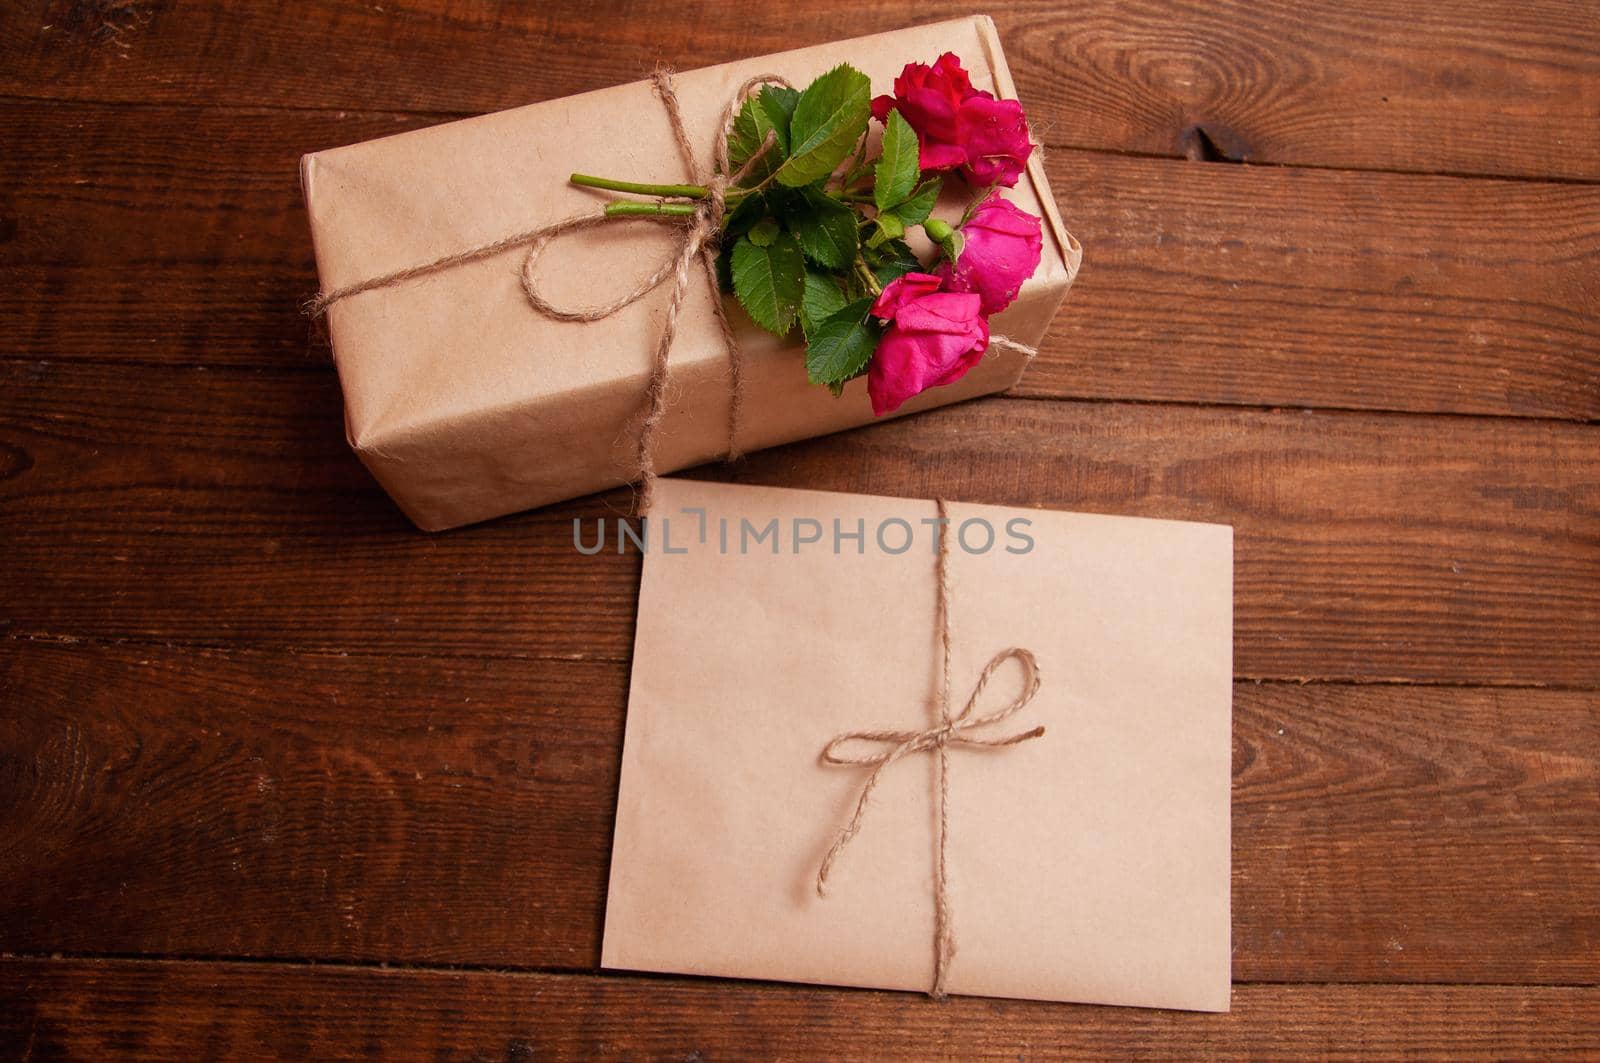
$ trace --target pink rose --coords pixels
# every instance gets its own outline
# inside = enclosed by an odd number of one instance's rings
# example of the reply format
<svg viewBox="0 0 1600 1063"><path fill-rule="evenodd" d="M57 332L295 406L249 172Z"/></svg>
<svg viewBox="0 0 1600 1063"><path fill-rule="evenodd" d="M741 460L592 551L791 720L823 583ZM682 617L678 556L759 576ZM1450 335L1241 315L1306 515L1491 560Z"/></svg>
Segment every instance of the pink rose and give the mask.
<svg viewBox="0 0 1600 1063"><path fill-rule="evenodd" d="M1016 184L1032 148L1024 113L1017 100L996 100L991 93L971 87L969 76L953 53L945 53L931 66L908 63L894 83L894 96L878 96L872 103L874 116L883 122L891 110L898 110L919 136L921 169L944 170L959 167L974 184L984 186L998 183L1008 187Z"/></svg>
<svg viewBox="0 0 1600 1063"><path fill-rule="evenodd" d="M974 185L985 186L998 184L1009 188L1016 184L1033 149L1024 113L1020 103L1014 100L996 100L985 95L964 102L960 113L962 141L967 157L963 172Z"/></svg>
<svg viewBox="0 0 1600 1063"><path fill-rule="evenodd" d="M982 313L986 316L998 313L1014 301L1023 283L1032 276L1040 261L1043 244L1040 219L1007 201L997 192L987 198L959 230L964 239L959 258L954 264L946 260L937 271L946 291L975 293L980 297Z"/></svg>
<svg viewBox="0 0 1600 1063"><path fill-rule="evenodd" d="M870 310L873 315L891 324L877 346L868 371L868 388L875 416L882 416L928 388L949 384L961 379L981 358L987 347L989 335L977 295L942 291L940 278L924 273L909 273L887 285Z"/></svg>

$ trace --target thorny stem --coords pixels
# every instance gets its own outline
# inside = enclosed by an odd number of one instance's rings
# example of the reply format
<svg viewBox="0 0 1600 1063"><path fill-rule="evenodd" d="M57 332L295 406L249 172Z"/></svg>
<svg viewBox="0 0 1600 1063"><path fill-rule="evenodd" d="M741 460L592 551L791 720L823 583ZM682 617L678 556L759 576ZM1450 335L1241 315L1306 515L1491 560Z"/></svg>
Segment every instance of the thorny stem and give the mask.
<svg viewBox="0 0 1600 1063"><path fill-rule="evenodd" d="M862 257L858 254L855 259L853 265L858 278L863 281L867 288L875 297L881 294L882 288Z"/></svg>

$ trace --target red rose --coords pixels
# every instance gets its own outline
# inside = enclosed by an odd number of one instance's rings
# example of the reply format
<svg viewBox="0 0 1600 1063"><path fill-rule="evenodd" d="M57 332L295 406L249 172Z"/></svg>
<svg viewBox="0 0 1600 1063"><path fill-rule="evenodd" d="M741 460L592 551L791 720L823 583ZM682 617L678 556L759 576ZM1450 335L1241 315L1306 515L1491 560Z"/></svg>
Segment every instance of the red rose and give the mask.
<svg viewBox="0 0 1600 1063"><path fill-rule="evenodd" d="M975 293L980 297L982 312L986 316L998 313L1015 300L1022 284L1032 276L1040 261L1043 245L1040 219L1019 208L995 192L988 197L959 229L963 237L961 253L957 262L944 262L937 271L946 291Z"/></svg>
<svg viewBox="0 0 1600 1063"><path fill-rule="evenodd" d="M898 110L918 135L920 144L920 165L923 170L943 170L959 167L975 185L1015 185L1032 150L1024 112L1016 100L996 100L992 94L972 87L968 74L953 53L945 53L931 66L911 62L894 81L894 96L877 96L872 105L874 116L883 122L891 110Z"/></svg>
<svg viewBox="0 0 1600 1063"><path fill-rule="evenodd" d="M875 415L882 416L928 388L949 384L961 379L980 359L987 347L989 335L977 294L942 292L940 278L925 273L910 273L890 283L872 305L871 314L891 324L876 348L868 371L868 388Z"/></svg>

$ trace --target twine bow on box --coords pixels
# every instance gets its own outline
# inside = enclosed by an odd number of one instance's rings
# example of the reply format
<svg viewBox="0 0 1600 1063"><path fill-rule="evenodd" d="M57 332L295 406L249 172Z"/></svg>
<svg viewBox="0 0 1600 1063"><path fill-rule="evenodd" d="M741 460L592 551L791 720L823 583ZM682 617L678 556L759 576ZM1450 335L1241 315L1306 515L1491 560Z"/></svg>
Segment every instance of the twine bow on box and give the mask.
<svg viewBox="0 0 1600 1063"><path fill-rule="evenodd" d="M979 729L1007 718L1026 706L1042 686L1036 659L1029 649L1013 647L997 653L984 668L962 710L952 717L950 710L951 672L951 641L947 503L942 499L937 502L939 518L936 619L943 664L938 699L941 724L925 730L864 730L841 733L829 741L820 755L825 764L874 767L860 789L852 814L823 858L816 877L817 895L825 896L831 868L842 850L859 832L870 798L883 773L896 762L912 753L933 752L938 756L938 789L936 793L937 846L933 882L935 908L934 965L930 994L936 999L944 999L946 979L955 943L948 897L947 856L950 748L1001 749L1044 736L1044 726L1005 736L987 737L974 733ZM1022 683L1018 695L1001 709L975 716L973 712L996 669L1011 659L1022 665ZM890 747L871 754L846 755L839 748L851 742L885 743Z"/></svg>
<svg viewBox="0 0 1600 1063"><path fill-rule="evenodd" d="M689 214L630 214L657 222L682 226L683 232L674 254L635 287L610 303L569 309L551 303L538 289L534 269L547 245L557 237L617 221L603 208L504 237L489 243L318 294L304 305L305 313L315 318L325 314L333 305L358 294L390 287L527 246L520 271L521 288L530 306L541 315L558 321L593 322L607 318L634 304L671 277L673 282L667 310L651 359L632 477L639 483L639 513L650 513L656 477L655 455L657 434L665 415L669 357L694 263L700 261L713 293L712 304L729 358L730 398L725 457L730 460L740 457L739 428L743 400L742 355L720 297L716 261L728 190L739 183L772 149L776 139L770 131L762 146L736 171L730 167L729 136L744 102L765 84L793 87L781 76L766 74L747 79L726 106L715 145L712 172L706 177L685 130L671 70L659 69L652 76L654 89L666 109L676 143L694 183L706 189ZM990 335L990 346L1018 351L1032 358L1038 351L1001 335Z"/></svg>
<svg viewBox="0 0 1600 1063"><path fill-rule="evenodd" d="M534 270L544 249L555 237L615 222L603 208L502 238L496 241L320 294L306 304L306 313L318 318L335 303L361 293L393 286L524 246L528 249L520 270L521 287L530 306L544 316L560 321L593 322L608 318L643 298L671 276L673 283L667 311L652 358L643 419L637 444L635 474L640 486L639 512L649 513L656 476L654 457L656 436L665 414L668 360L694 262L700 259L715 294L719 291L716 268L717 240L723 220L727 188L736 183L772 149L773 135L739 170L730 172L728 140L731 127L747 97L766 84L790 85L777 75L761 75L747 80L725 108L720 134L716 140L714 171L704 177L685 130L671 71L661 68L651 78L667 112L677 145L694 181L709 190L687 218L676 215L644 215L652 221L683 226L683 234L674 255L627 293L610 303L570 309L552 304L538 289ZM730 403L726 458L739 458L738 429L743 395L741 353L720 298L712 301L730 363Z"/></svg>

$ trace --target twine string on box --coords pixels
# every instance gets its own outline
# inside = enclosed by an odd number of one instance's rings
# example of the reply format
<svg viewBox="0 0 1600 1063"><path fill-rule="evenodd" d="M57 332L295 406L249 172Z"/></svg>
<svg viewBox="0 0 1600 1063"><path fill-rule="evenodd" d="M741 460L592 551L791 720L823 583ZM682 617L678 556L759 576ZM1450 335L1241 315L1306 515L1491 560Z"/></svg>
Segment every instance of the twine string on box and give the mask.
<svg viewBox="0 0 1600 1063"><path fill-rule="evenodd" d="M874 767L860 788L851 816L822 860L815 880L818 896L825 896L830 872L841 851L859 831L871 797L883 773L896 762L913 753L936 752L939 776L936 803L937 845L933 881L935 920L933 944L934 964L930 996L944 1000L946 979L955 944L948 894L947 845L949 830L949 747L1000 749L1043 736L1044 726L1001 737L980 736L971 732L1010 717L1031 702L1041 685L1037 662L1030 649L1015 647L1000 651L984 667L962 710L953 716L950 709L952 660L948 560L948 505L943 499L938 500L938 529L936 627L941 649L942 671L938 697L941 724L923 731L865 730L838 734L826 744L820 757L826 764ZM1019 695L1001 709L974 716L974 710L995 671L1008 660L1016 660L1023 670ZM889 746L874 753L851 755L839 752L841 746L855 741Z"/></svg>
<svg viewBox="0 0 1600 1063"><path fill-rule="evenodd" d="M731 461L741 455L738 439L744 394L742 356L720 295L716 259L728 188L738 184L773 149L777 138L770 130L761 146L737 171L730 168L729 141L732 127L747 98L766 84L794 87L781 76L766 74L747 79L726 105L715 144L712 173L706 177L686 133L671 70L662 67L652 75L654 89L666 109L675 140L693 182L708 190L689 215L644 215L652 221L680 225L684 231L677 248L666 261L631 290L609 303L571 309L553 304L539 291L534 273L539 257L554 238L616 221L602 209L506 236L492 242L315 295L303 306L306 313L315 319L339 301L370 291L384 289L526 246L527 250L520 272L521 288L531 308L554 321L595 322L609 317L642 299L669 278L673 281L667 312L652 355L632 478L639 482L639 513L649 514L654 495L656 436L666 413L669 357L694 263L700 261L713 293L712 304L729 360L730 396L725 457ZM990 336L990 347L1019 351L1031 359L1038 350L1003 336Z"/></svg>
<svg viewBox="0 0 1600 1063"><path fill-rule="evenodd" d="M748 96L766 84L790 85L785 79L771 74L748 79L727 105L716 144L713 174L705 177L689 141L670 70L659 69L652 76L655 91L665 106L676 142L694 182L705 186L709 194L696 203L692 216L648 216L650 220L682 226L683 234L672 256L634 288L610 303L578 308L561 307L549 301L538 288L534 267L552 239L614 221L601 209L511 235L483 245L317 295L306 306L306 312L315 318L339 301L364 292L386 288L524 246L528 249L520 271L521 288L530 306L543 315L558 321L591 322L605 319L634 304L671 277L673 284L663 325L653 353L635 459L635 477L640 484L640 513L649 513L656 477L654 457L657 431L665 414L668 360L694 263L699 259L715 293L719 288L716 271L717 239L723 218L727 188L741 180L772 149L776 138L772 134L740 169L730 173L728 138L733 123ZM741 354L720 297L711 300L730 362L730 399L726 458L739 458L738 433L743 395Z"/></svg>

